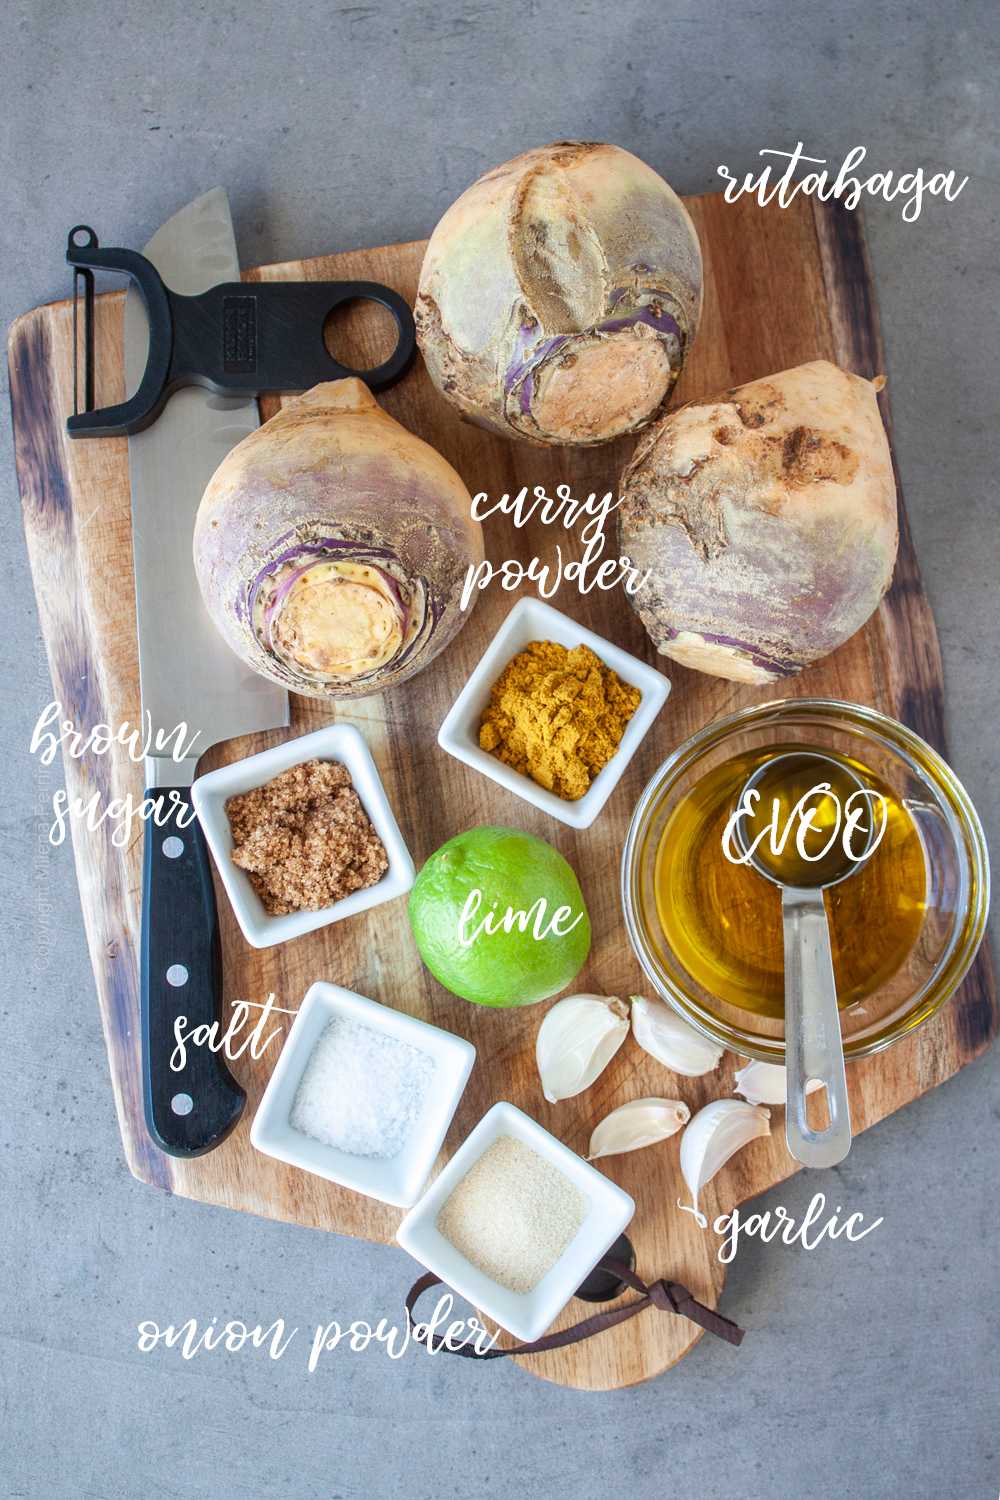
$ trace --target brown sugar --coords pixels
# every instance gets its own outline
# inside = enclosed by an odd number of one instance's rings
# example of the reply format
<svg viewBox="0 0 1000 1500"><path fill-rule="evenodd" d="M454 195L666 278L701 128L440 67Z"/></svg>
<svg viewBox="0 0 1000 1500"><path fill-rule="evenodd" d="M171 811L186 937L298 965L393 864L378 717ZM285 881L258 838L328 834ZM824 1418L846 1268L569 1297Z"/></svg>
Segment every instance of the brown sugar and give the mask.
<svg viewBox="0 0 1000 1500"><path fill-rule="evenodd" d="M341 763L312 760L289 768L262 786L230 798L225 805L233 837L232 861L245 871L269 916L324 909L356 891L375 885L388 870L388 856L356 793L348 770Z"/></svg>

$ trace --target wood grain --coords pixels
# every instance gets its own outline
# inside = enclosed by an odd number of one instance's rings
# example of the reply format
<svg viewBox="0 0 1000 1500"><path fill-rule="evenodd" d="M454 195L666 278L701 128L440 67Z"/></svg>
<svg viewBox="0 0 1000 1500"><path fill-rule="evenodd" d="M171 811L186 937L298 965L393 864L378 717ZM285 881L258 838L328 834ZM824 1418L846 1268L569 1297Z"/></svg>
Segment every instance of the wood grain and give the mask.
<svg viewBox="0 0 1000 1500"><path fill-rule="evenodd" d="M72 308L59 302L25 315L11 331L9 353L17 462L31 563L56 697L80 728L139 719L126 444L123 439L68 443L63 422L72 405ZM511 823L545 837L561 849L580 875L594 925L593 951L579 988L626 994L644 985L625 936L617 896L618 860L630 812L642 787L669 750L710 719L773 695L672 667L673 695L598 822L584 834L562 827L443 754L434 743L441 719L514 599L494 587L484 594L467 628L426 673L393 692L330 709L300 698L293 702L293 734L336 719L356 724L366 736L418 867L446 837L477 822ZM858 218L803 198L785 212L712 196L689 201L706 252L707 292L703 326L677 395L678 402L821 356L868 376L883 368L868 260ZM584 1149L595 1118L631 1097L675 1093L695 1108L729 1089L735 1059L727 1055L720 1077L674 1081L630 1043L586 1097L550 1107L541 1097L532 1057L539 1012L484 1012L448 995L422 968L408 931L402 900L277 949L253 951L244 942L219 889L227 1005L241 997L294 1008L313 979L328 978L462 1034L475 1042L480 1057L444 1149L451 1152L493 1101L510 1098L574 1148ZM142 1120L137 988L141 839L122 855L108 834L74 828L74 855L128 1167L141 1180L189 1197L381 1242L392 1241L399 1213L253 1152L248 1126L276 1053L235 1065L251 1099L243 1123L219 1151L191 1162L166 1158L150 1144ZM943 751L942 672L936 635L901 503L901 548L893 587L867 627L831 657L790 684L793 695L829 695L872 704L902 719ZM574 494L613 489L632 443L595 450L538 450L503 441L457 421L419 365L383 402L392 415L443 451L473 489L498 494L528 484L569 484ZM998 1014L989 953L985 948L954 1001L912 1038L849 1069L853 1120L860 1131L951 1075L986 1047L997 1030ZM677 1141L602 1165L638 1202L633 1231L640 1275L676 1277L714 1306L724 1286L714 1240L678 1209ZM522 1361L536 1373L559 1383L596 1390L633 1384L668 1368L695 1342L699 1331L685 1320L650 1311L589 1343ZM424 245L414 243L265 268L245 279L365 277L388 282L412 301ZM756 1195L795 1171L779 1130L739 1154L704 1194L709 1215ZM655 653L620 593L563 593L557 602L584 623L650 662ZM141 771L125 758L91 757L65 764L69 795L141 795ZM123 296L98 298L98 405L120 400ZM486 527L490 558L554 556L554 536L494 519ZM334 330L339 354L364 366L383 358L382 329L356 314ZM276 732L218 746L203 759L202 770L247 754L282 736ZM561 1322L575 1321L582 1304L571 1304Z"/></svg>

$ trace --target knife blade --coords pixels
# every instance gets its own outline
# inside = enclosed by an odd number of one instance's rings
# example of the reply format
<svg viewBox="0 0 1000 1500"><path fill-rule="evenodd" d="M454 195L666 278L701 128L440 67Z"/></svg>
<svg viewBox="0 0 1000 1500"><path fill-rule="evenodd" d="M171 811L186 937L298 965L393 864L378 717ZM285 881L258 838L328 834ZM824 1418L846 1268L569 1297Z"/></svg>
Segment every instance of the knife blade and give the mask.
<svg viewBox="0 0 1000 1500"><path fill-rule="evenodd" d="M145 823L140 984L144 1106L147 1126L154 1141L170 1155L195 1156L218 1146L240 1118L246 1097L219 1054L200 1044L176 1049L175 1021L183 1017L184 1031L221 1021L221 962L216 905L207 848L189 797L199 756L215 742L289 723L287 693L248 670L214 630L203 604L193 565L192 540L196 512L210 477L231 448L260 425L256 399L217 396L193 386L177 392L154 425L128 439L141 699L144 729L151 740L145 779L153 814ZM143 249L170 289L192 296L240 275L227 194L218 187L188 204L162 226ZM124 337L126 385L134 390L146 365L148 326L141 295L132 287L126 297Z"/></svg>

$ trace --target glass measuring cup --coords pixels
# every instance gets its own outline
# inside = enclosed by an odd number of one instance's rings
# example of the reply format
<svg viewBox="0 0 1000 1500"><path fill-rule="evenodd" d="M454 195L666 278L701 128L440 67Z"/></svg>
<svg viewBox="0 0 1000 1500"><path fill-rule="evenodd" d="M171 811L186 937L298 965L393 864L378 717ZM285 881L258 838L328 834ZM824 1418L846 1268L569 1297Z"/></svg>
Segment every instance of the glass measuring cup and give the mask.
<svg viewBox="0 0 1000 1500"><path fill-rule="evenodd" d="M792 749L812 749L849 761L867 783L887 791L900 808L899 829L918 841L924 872L923 888L915 892L914 936L900 960L896 949L852 970L853 993L840 1012L846 1061L876 1054L913 1035L943 1012L970 971L983 938L989 909L990 875L985 837L970 796L942 757L910 729L876 709L833 699L797 698L756 704L710 722L674 749L653 774L637 802L621 856L621 896L628 937L651 989L691 1026L729 1050L757 1060L785 1065L780 897L772 884L777 929L774 979L779 1009L749 1006L719 988L730 964L739 962L743 950L726 946L739 935L715 915L691 932L693 942L715 944L722 971L717 976L710 966L695 970L662 921L659 903L662 878L671 879L671 866L663 861L664 837L673 819L728 763L745 762L726 794L725 818L751 771L767 758ZM831 899L852 897L874 861L869 861L855 880L831 893ZM882 899L876 882L872 899ZM747 881L760 879L748 869Z"/></svg>

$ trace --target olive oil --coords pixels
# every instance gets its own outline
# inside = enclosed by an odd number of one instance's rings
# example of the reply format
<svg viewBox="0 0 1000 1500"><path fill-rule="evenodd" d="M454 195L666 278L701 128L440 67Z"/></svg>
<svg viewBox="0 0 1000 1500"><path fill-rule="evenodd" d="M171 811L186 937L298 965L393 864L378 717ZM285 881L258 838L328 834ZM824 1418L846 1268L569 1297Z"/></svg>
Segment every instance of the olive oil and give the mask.
<svg viewBox="0 0 1000 1500"><path fill-rule="evenodd" d="M782 786L761 785L761 828L776 794L787 817L798 798L820 780L829 781L842 804L858 782L884 797L886 829L873 853L848 877L825 892L839 1002L843 1009L869 995L898 970L915 944L923 922L928 883L923 843L908 812L886 783L859 763L823 749L825 774L818 776L805 765L806 747L790 744L755 750L729 760L707 773L670 814L657 849L654 879L656 906L663 933L679 962L702 988L728 1004L778 1019L783 1015L784 977L781 894L777 886L746 864L733 863L723 852L723 835L745 784L763 763L782 754L803 753L802 787L792 777ZM845 858L839 841L820 862L803 862L796 851L794 826L782 853L774 856L766 839L757 852L780 882L819 885L838 877L833 865ZM835 811L832 795L829 806L814 801L817 849L832 828ZM859 826L854 845L859 852L866 844L866 827ZM877 832L883 812L869 813ZM836 778L836 763L844 768L843 781Z"/></svg>
<svg viewBox="0 0 1000 1500"><path fill-rule="evenodd" d="M751 780L757 800L737 820L733 842L738 852L780 886L807 888L826 887L854 873L876 839L873 800L857 777L841 760L805 751L768 757Z"/></svg>

